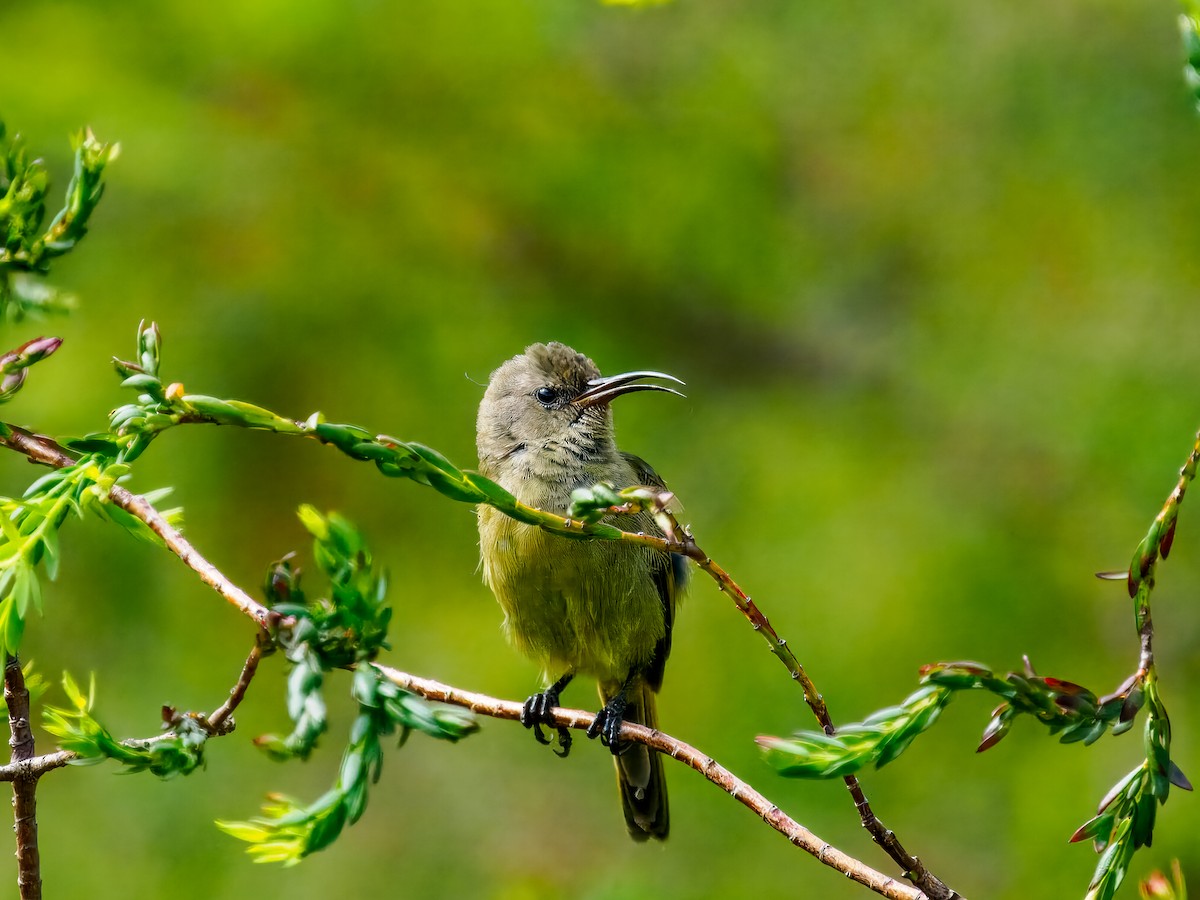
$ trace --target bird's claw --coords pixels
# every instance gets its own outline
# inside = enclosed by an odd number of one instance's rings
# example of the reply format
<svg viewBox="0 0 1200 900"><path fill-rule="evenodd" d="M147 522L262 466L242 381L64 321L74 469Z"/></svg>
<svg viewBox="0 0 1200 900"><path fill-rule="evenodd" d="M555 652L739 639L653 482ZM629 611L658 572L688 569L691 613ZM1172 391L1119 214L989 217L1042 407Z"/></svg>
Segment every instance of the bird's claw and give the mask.
<svg viewBox="0 0 1200 900"><path fill-rule="evenodd" d="M614 755L618 755L624 751L625 747L620 738L620 733L624 718L627 702L623 694L618 694L608 701L604 707L598 711L594 720L585 733L590 740L600 736L602 744L610 749Z"/></svg>
<svg viewBox="0 0 1200 900"><path fill-rule="evenodd" d="M553 721L552 712L559 702L559 692L553 688L530 696L522 706L520 721L524 727L533 731L535 739L542 745L548 745L553 742L542 730L542 725L551 725ZM570 752L572 739L568 729L562 726L556 726L556 735L559 746L553 753L564 759Z"/></svg>
<svg viewBox="0 0 1200 900"><path fill-rule="evenodd" d="M569 730L565 727L559 726L557 729L557 736L559 748L552 750L558 758L566 758L570 752L572 740Z"/></svg>

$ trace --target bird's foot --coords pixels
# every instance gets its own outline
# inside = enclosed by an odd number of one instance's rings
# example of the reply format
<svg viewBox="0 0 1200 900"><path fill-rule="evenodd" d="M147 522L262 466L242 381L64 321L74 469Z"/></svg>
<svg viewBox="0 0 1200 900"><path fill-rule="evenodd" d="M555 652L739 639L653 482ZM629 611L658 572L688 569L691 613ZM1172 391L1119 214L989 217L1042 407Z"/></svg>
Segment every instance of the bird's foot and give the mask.
<svg viewBox="0 0 1200 900"><path fill-rule="evenodd" d="M611 698L597 714L593 722L587 730L586 734L589 739L600 737L602 744L610 749L614 755L618 755L624 751L625 746L619 737L628 703L623 691Z"/></svg>
<svg viewBox="0 0 1200 900"><path fill-rule="evenodd" d="M570 680L570 676L565 676L544 691L530 696L523 705L520 717L521 724L528 729L532 729L536 740L541 744L548 745L552 743L552 739L546 736L542 729L542 725L553 726L553 709L559 705L560 692ZM553 751L561 758L566 758L570 751L572 740L569 730L562 726L554 726L559 747Z"/></svg>

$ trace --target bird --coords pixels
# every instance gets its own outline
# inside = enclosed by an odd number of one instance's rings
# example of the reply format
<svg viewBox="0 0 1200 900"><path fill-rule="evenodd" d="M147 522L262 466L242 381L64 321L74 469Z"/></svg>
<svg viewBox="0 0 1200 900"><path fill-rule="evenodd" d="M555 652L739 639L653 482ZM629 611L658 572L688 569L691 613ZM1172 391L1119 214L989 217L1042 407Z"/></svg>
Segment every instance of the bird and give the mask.
<svg viewBox="0 0 1200 900"><path fill-rule="evenodd" d="M686 558L647 546L600 539L572 540L511 518L488 505L479 506L478 520L483 578L504 612L503 630L510 644L540 665L547 688L527 698L520 719L542 744L552 743L542 732L564 689L576 675L594 677L603 706L586 734L605 743L613 754L626 828L635 842L668 837L669 807L661 757L647 746L619 740L623 720L657 728L656 699L670 652L677 605L686 583ZM493 371L477 414L479 473L501 485L525 505L565 514L574 490L604 482L618 488L640 485L666 491L665 483L645 460L617 449L610 401L638 390L683 394L647 378L682 383L675 377L654 371L632 371L605 378L590 358L559 342L533 344ZM613 515L609 521L622 530L664 536L651 514ZM570 732L557 728L560 757L570 751Z"/></svg>

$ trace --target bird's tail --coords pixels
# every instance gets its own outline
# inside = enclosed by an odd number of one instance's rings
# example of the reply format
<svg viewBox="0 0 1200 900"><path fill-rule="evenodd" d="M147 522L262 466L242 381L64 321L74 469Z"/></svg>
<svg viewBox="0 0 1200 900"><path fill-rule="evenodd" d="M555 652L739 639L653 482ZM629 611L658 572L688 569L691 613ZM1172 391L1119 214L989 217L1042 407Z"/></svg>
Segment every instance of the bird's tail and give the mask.
<svg viewBox="0 0 1200 900"><path fill-rule="evenodd" d="M640 842L652 837L662 841L667 837L669 829L669 815L666 782L660 755L642 744L627 743L614 758L617 781L628 831L632 839ZM640 681L627 688L624 720L653 728L657 727L655 691L647 684ZM613 696L601 684L600 693L601 698L606 705Z"/></svg>

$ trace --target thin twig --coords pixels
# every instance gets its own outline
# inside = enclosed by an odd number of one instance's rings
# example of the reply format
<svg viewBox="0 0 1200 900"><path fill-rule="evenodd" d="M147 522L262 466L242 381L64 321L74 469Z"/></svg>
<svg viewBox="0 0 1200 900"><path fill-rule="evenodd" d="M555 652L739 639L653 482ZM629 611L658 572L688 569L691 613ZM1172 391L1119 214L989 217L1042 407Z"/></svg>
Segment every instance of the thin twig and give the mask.
<svg viewBox="0 0 1200 900"><path fill-rule="evenodd" d="M36 812L36 792L38 776L16 778L13 782L13 802L18 867L17 878L20 897L24 900L40 900L42 893ZM10 731L11 763L17 765L33 758L35 746L29 721L30 701L19 658L10 654L6 659L4 675L4 695L7 705Z"/></svg>
<svg viewBox="0 0 1200 900"><path fill-rule="evenodd" d="M60 750L7 765L0 765L0 782L17 782L23 779L38 778L50 771L67 766L78 760L85 759L78 752ZM131 738L120 741L122 745L133 749L146 750L158 743L172 739L175 735L169 731L146 738ZM209 732L209 737L222 736L233 731L232 727L223 727ZM182 714L203 719L202 714ZM86 762L95 762L96 758L86 758Z"/></svg>
<svg viewBox="0 0 1200 900"><path fill-rule="evenodd" d="M783 835L793 844L825 864L882 896L899 900L929 900L928 895L918 889L877 871L829 844L788 816L761 794L699 750L662 732L626 721L622 724L621 739L646 745L690 767L754 812L768 825ZM376 666L387 679L402 688L431 700L462 706L476 713L502 719L519 720L523 705L464 690L382 666ZM585 730L594 720L594 715L583 710L556 708L549 711L552 725Z"/></svg>
<svg viewBox="0 0 1200 900"><path fill-rule="evenodd" d="M223 728L226 722L244 698L247 689L256 672L267 640L266 633L260 631L254 646L248 655L238 680L226 701L216 710L207 717L207 725L210 730L217 731Z"/></svg>

